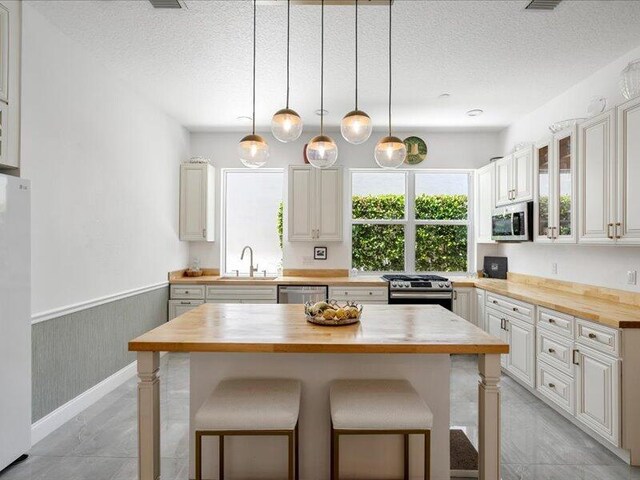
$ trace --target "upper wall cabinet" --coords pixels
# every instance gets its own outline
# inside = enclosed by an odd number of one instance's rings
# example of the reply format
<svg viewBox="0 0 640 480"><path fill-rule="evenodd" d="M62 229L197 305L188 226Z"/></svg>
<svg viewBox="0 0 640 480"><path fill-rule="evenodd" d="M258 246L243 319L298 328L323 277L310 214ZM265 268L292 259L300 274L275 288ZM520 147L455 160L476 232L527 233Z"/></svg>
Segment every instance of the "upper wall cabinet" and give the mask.
<svg viewBox="0 0 640 480"><path fill-rule="evenodd" d="M20 75L21 25L22 3L16 0L6 0L0 2L0 168L18 168L20 164L19 138L20 134Z"/></svg>
<svg viewBox="0 0 640 480"><path fill-rule="evenodd" d="M640 244L640 96L617 107L617 203L617 220L615 224L614 234L617 243L628 244Z"/></svg>
<svg viewBox="0 0 640 480"><path fill-rule="evenodd" d="M533 196L532 165L533 151L531 147L526 147L496 161L495 164L495 194L496 206L501 206L509 204L532 200Z"/></svg>
<svg viewBox="0 0 640 480"><path fill-rule="evenodd" d="M475 207L476 217L475 221L476 243L494 243L491 238L491 230L492 212L495 206L495 165L492 163L476 171L475 180Z"/></svg>
<svg viewBox="0 0 640 480"><path fill-rule="evenodd" d="M214 194L215 176L215 168L208 164L189 163L181 165L180 184L180 241L214 241L215 198Z"/></svg>
<svg viewBox="0 0 640 480"><path fill-rule="evenodd" d="M539 143L534 147L535 183L536 200L534 208L534 241L542 243L575 243L576 239L576 171L576 129L573 127L555 135L549 139Z"/></svg>
<svg viewBox="0 0 640 480"><path fill-rule="evenodd" d="M343 187L343 171L341 167L335 167L323 169L317 169L310 166L290 166L288 182L288 237L290 242L301 241L342 241L343 235L342 231L343 215L342 209Z"/></svg>

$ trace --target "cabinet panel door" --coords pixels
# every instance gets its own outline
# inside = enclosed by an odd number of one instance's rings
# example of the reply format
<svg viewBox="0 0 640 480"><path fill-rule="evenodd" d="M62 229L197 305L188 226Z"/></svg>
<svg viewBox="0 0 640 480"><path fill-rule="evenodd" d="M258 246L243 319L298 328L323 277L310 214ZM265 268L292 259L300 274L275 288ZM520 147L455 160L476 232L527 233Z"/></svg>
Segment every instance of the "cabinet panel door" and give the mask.
<svg viewBox="0 0 640 480"><path fill-rule="evenodd" d="M458 288L454 290L453 312L459 316L470 322L475 323L472 317L471 301L472 301L472 288Z"/></svg>
<svg viewBox="0 0 640 480"><path fill-rule="evenodd" d="M485 315L485 323L487 332L491 335L499 338L508 344L508 332L502 329L504 315L501 314L489 308L486 308ZM507 367L508 359L509 354L501 354L501 363L502 367Z"/></svg>
<svg viewBox="0 0 640 480"><path fill-rule="evenodd" d="M531 148L526 148L513 153L513 184L512 189L514 190L513 195L513 201L518 202L532 200L533 196L533 184L532 180L533 174L533 153Z"/></svg>
<svg viewBox="0 0 640 480"><path fill-rule="evenodd" d="M551 242L551 235L550 228L553 224L551 204L551 192L553 188L553 181L551 164L552 160L552 146L551 139L539 143L534 147L535 183L535 195L537 200L534 204L534 241L541 243L547 243Z"/></svg>
<svg viewBox="0 0 640 480"><path fill-rule="evenodd" d="M640 133L640 97L618 107L617 121L618 131L618 211L617 228L618 242L628 244L640 244L640 187Z"/></svg>
<svg viewBox="0 0 640 480"><path fill-rule="evenodd" d="M578 365L576 372L577 397L576 406L576 418L615 444L619 445L619 421L620 416L619 399L619 373L618 360L600 354L580 346Z"/></svg>
<svg viewBox="0 0 640 480"><path fill-rule="evenodd" d="M615 154L615 113L613 109L580 125L578 137L579 145L579 239L580 243L614 243L613 233L614 211L615 172L614 168Z"/></svg>
<svg viewBox="0 0 640 480"><path fill-rule="evenodd" d="M507 369L531 387L535 388L535 375L534 371L535 365L535 346L534 327L525 322L510 318L507 324L510 351L508 357Z"/></svg>
<svg viewBox="0 0 640 480"><path fill-rule="evenodd" d="M511 203L510 194L512 187L512 156L507 156L501 159L500 159L495 162L495 181L496 195L495 193L496 206L505 205Z"/></svg>
<svg viewBox="0 0 640 480"><path fill-rule="evenodd" d="M480 289L475 288L476 304L476 325L480 328L486 331L487 329L485 323L485 291Z"/></svg>
<svg viewBox="0 0 640 480"><path fill-rule="evenodd" d="M202 300L197 301L193 300L187 301L174 300L170 300L169 303L169 312L168 319L169 321L187 312L196 308L205 302Z"/></svg>
<svg viewBox="0 0 640 480"><path fill-rule="evenodd" d="M551 198L554 221L552 235L555 243L572 243L576 241L576 189L577 180L576 157L576 129L572 128L556 135L554 142L553 174L555 178Z"/></svg>
<svg viewBox="0 0 640 480"><path fill-rule="evenodd" d="M200 241L206 239L206 231L207 173L206 165L193 164L195 165L181 165L181 172L180 207L180 240L187 241Z"/></svg>
<svg viewBox="0 0 640 480"><path fill-rule="evenodd" d="M316 238L320 240L331 241L342 241L342 205L343 191L342 183L343 171L340 167L317 170L315 173L317 177L316 183L317 187L316 203L317 213L317 222L316 227L319 231Z"/></svg>
<svg viewBox="0 0 640 480"><path fill-rule="evenodd" d="M290 241L308 241L313 240L314 236L315 222L313 208L313 200L315 196L315 185L313 179L313 173L310 167L303 166L299 167L290 167L288 183L289 187L288 204L288 237Z"/></svg>
<svg viewBox="0 0 640 480"><path fill-rule="evenodd" d="M490 164L476 171L476 221L475 226L477 243L494 243L491 238L492 222L492 213L495 206L495 187L494 180L495 164Z"/></svg>

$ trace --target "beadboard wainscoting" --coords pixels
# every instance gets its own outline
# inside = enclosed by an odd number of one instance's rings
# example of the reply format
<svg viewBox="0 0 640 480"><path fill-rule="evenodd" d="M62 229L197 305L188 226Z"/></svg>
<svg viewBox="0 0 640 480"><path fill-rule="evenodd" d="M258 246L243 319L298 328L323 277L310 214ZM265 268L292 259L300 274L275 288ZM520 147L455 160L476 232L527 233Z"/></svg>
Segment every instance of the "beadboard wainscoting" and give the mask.
<svg viewBox="0 0 640 480"><path fill-rule="evenodd" d="M135 355L127 351L127 344L129 340L167 321L168 286L163 284L151 290L146 289L126 297L116 296L114 300L33 324L32 329L33 394L32 403L32 419L35 443L64 422L116 387L135 373L135 367L129 367L135 360Z"/></svg>

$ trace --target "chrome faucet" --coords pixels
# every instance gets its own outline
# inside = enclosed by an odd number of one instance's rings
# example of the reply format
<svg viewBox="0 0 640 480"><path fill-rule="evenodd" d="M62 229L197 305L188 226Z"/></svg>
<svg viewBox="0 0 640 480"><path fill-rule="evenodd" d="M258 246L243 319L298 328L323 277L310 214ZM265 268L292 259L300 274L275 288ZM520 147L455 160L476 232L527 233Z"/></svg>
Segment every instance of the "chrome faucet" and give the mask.
<svg viewBox="0 0 640 480"><path fill-rule="evenodd" d="M251 247L249 246L245 246L242 251L241 256L241 260L243 260L245 253L247 249L249 250L250 258L249 276L252 277L254 276L254 272L258 272L258 266L257 264L254 268L253 263L253 251Z"/></svg>

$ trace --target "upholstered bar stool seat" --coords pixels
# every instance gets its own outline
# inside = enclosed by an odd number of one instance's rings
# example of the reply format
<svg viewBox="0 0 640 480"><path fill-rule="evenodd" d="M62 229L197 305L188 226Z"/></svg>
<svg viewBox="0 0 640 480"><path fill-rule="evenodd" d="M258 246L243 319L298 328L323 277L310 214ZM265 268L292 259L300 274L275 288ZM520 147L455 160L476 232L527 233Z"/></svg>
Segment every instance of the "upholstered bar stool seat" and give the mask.
<svg viewBox="0 0 640 480"><path fill-rule="evenodd" d="M299 381L286 379L229 379L221 381L209 397L196 413L194 421L196 440L196 479L200 480L202 464L201 447L202 436L212 435L219 437L219 480L224 479L224 437L234 435L252 436L257 435L278 435L287 436L289 440L289 479L298 478L299 463L298 456L298 421L301 393L301 385Z"/></svg>
<svg viewBox="0 0 640 480"><path fill-rule="evenodd" d="M409 435L414 434L425 435L425 479L430 479L430 434L433 424L433 415L429 407L407 380L337 380L331 383L330 390L331 427L332 428L331 471L333 480L339 480L339 435L365 435L376 434L404 436L404 478L408 478L409 458L408 453Z"/></svg>

